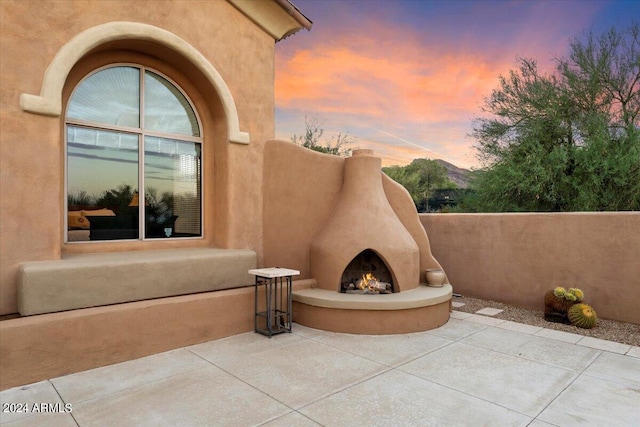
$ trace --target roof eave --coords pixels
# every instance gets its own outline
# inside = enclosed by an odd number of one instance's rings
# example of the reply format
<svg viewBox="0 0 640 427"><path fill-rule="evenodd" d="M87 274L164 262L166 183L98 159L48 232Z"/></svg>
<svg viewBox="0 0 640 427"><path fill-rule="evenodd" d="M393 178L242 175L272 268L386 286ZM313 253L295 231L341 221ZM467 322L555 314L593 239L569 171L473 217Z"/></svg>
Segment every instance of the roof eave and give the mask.
<svg viewBox="0 0 640 427"><path fill-rule="evenodd" d="M312 26L312 21L302 14L299 9L288 0L227 0L234 6L277 41L279 41L295 33L304 28L310 30Z"/></svg>

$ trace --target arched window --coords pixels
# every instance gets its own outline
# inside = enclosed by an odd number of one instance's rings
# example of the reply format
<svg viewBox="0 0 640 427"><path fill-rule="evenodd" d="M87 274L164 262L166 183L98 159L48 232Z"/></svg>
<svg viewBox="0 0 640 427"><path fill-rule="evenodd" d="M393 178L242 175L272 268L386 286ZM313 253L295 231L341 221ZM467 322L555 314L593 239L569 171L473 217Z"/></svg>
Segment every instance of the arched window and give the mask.
<svg viewBox="0 0 640 427"><path fill-rule="evenodd" d="M66 177L67 241L180 238L202 236L202 138L198 116L190 101L178 86L157 72L139 65L118 65L100 69L87 76L74 90L69 101L65 118L66 130Z"/></svg>

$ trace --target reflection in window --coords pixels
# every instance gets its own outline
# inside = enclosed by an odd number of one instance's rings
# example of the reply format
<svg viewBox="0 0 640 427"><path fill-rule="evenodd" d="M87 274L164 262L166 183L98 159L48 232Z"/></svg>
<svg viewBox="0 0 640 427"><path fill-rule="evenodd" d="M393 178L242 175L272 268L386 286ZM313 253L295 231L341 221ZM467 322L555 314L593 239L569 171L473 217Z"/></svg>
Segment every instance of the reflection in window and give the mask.
<svg viewBox="0 0 640 427"><path fill-rule="evenodd" d="M74 231L69 234L79 237L75 240L98 240L135 239L139 238L138 227L138 208L128 206L138 187L138 136L134 134L120 133L103 130L83 128L69 125L67 131L68 230Z"/></svg>
<svg viewBox="0 0 640 427"><path fill-rule="evenodd" d="M108 125L113 125L139 128L140 86L140 69L131 67L115 67L105 69L89 76L75 90L67 112L67 118L71 119Z"/></svg>
<svg viewBox="0 0 640 427"><path fill-rule="evenodd" d="M146 238L152 238L200 235L201 231L200 217L201 203L200 173L201 167L200 144L147 136L145 140L145 192L147 196L146 221Z"/></svg>
<svg viewBox="0 0 640 427"><path fill-rule="evenodd" d="M149 131L196 136L200 136L198 124L194 111L185 96L172 84L167 80L154 73L147 71L145 74L145 108L144 113L145 129Z"/></svg>
<svg viewBox="0 0 640 427"><path fill-rule="evenodd" d="M197 116L184 94L174 85L156 73L133 66L118 66L100 70L84 79L75 90L69 102L67 114L67 241L194 237L202 235L201 154L201 140ZM140 121L141 111L145 119Z"/></svg>

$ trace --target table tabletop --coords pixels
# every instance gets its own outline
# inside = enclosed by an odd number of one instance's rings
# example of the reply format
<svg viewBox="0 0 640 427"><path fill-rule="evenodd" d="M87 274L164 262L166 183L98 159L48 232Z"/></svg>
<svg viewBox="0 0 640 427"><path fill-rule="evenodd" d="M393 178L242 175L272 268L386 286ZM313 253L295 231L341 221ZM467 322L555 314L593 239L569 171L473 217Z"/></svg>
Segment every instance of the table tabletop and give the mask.
<svg viewBox="0 0 640 427"><path fill-rule="evenodd" d="M289 276L300 275L300 271L291 269L276 267L269 268L253 269L248 271L249 274L261 277L270 278L282 277Z"/></svg>

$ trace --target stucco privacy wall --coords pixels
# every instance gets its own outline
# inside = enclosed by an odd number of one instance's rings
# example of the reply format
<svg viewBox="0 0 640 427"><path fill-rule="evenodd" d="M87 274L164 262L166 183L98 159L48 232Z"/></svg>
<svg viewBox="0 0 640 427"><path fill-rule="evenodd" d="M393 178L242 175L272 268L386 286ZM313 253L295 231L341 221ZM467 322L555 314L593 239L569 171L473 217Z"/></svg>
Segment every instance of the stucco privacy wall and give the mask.
<svg viewBox="0 0 640 427"><path fill-rule="evenodd" d="M233 6L225 1L90 1L3 0L0 4L0 74L2 82L0 89L0 183L1 187L0 212L0 314L16 312L16 276L20 262L59 259L66 253L74 253L209 246L252 249L262 256L262 153L264 142L274 135L274 39ZM223 78L235 102L240 130L250 135L251 145L225 144L217 147L215 159L208 158L215 169L215 184L212 172L204 170L205 239L188 241L122 242L74 245L65 245L63 239L64 181L63 118L27 113L20 108L20 94L39 94L45 71L61 48L77 35L88 29L115 21L127 21L155 26L183 40L203 56ZM137 51L164 62L192 81L184 84L203 92L189 95L203 100L205 114L217 114L222 111L219 96L201 76L191 72L197 67L169 49L154 49L153 43L137 43L133 40L130 45L122 44L117 48ZM209 127L221 135L205 135L204 148L205 155L213 154L212 140L227 142L226 124L217 117L203 117L203 122L214 123Z"/></svg>
<svg viewBox="0 0 640 427"><path fill-rule="evenodd" d="M543 311L543 294L554 286L579 287L586 293L585 302L593 306L599 317L640 324L640 312L637 307L640 299L640 213L615 212L611 213L534 213L512 214L421 214L420 219L429 236L434 254L446 270L456 292L464 295L496 300Z"/></svg>

